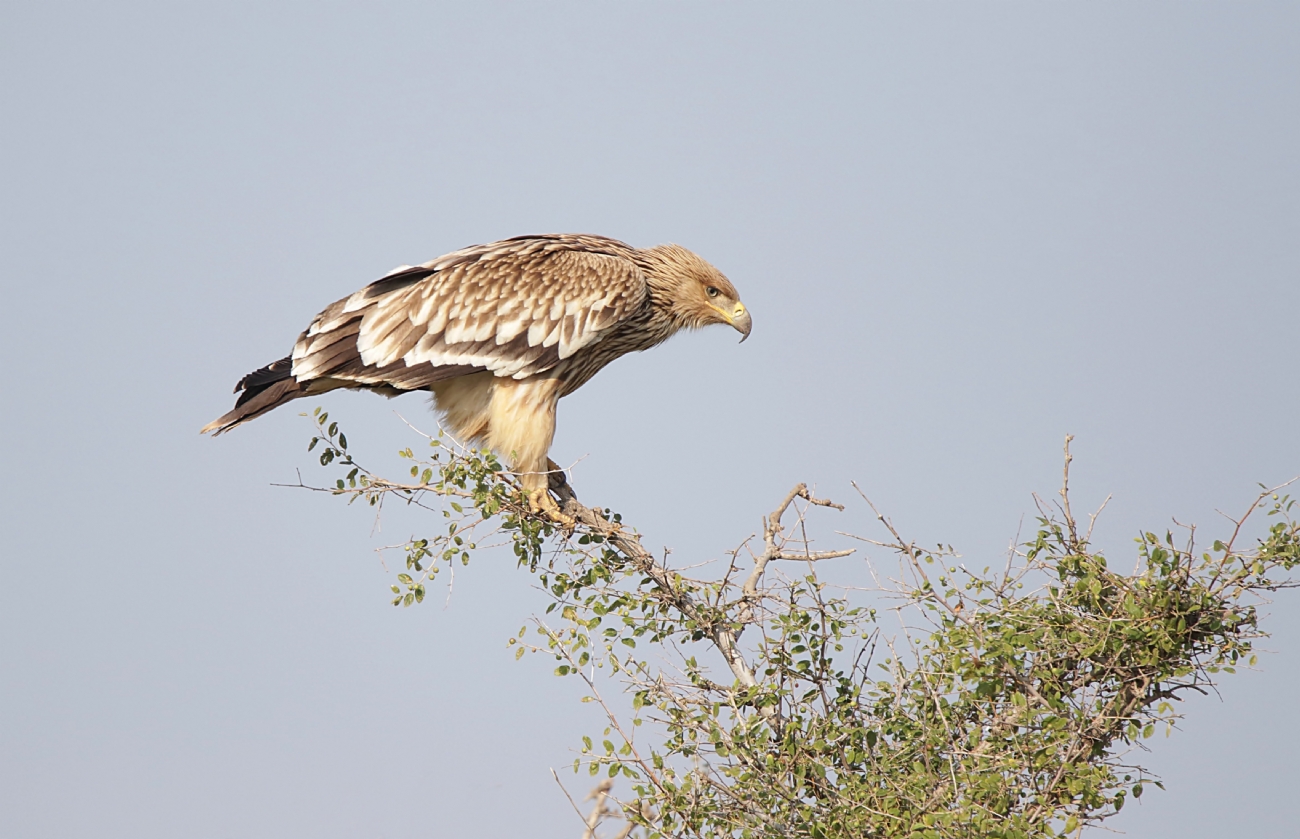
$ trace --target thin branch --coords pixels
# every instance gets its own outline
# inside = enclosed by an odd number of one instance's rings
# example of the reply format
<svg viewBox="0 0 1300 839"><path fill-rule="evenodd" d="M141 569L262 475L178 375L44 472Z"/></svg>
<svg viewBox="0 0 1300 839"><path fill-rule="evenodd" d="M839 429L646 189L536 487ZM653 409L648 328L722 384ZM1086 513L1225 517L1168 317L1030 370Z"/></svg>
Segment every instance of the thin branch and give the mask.
<svg viewBox="0 0 1300 839"><path fill-rule="evenodd" d="M575 813L585 826L586 818L574 800L558 777L558 775L552 767L550 771L553 777L572 807Z"/></svg>
<svg viewBox="0 0 1300 839"><path fill-rule="evenodd" d="M678 583L675 573L662 564L641 544L639 536L630 533L620 524L611 522L598 512L579 503L569 487L565 486L558 493L562 502L561 511L591 532L601 535L642 573L653 581L660 596L688 619L706 631L739 683L748 688L758 687L754 671L739 648L738 634L724 618L700 603ZM767 563L779 553L776 540L781 531L780 519L795 497L801 497L813 504L844 509L832 502L815 498L809 493L805 484L798 484L782 501L774 513L766 518L764 531L765 549L744 587L745 594L751 599L757 597L757 581ZM764 705L758 709L764 718L774 729L780 726L780 716L772 706Z"/></svg>
<svg viewBox="0 0 1300 839"><path fill-rule="evenodd" d="M613 779L607 779L601 781L587 796L587 800L595 799L595 804L586 820L586 828L581 839L595 839L595 830L601 818L609 813L605 807L605 802L613 785Z"/></svg>
<svg viewBox="0 0 1300 839"><path fill-rule="evenodd" d="M1071 512L1069 497L1069 471L1072 460L1072 455L1070 451L1070 444L1074 438L1070 433L1065 436L1064 449L1063 480L1059 493L1062 500L1062 509L1067 527L1071 537L1072 547L1077 549L1078 537L1075 522Z"/></svg>

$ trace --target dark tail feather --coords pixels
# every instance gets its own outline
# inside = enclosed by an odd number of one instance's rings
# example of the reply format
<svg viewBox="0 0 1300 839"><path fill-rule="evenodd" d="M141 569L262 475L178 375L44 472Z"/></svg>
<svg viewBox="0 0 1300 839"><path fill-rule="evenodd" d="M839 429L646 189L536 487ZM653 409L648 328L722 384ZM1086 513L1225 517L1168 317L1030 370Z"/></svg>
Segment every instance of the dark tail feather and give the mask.
<svg viewBox="0 0 1300 839"><path fill-rule="evenodd" d="M307 394L292 376L292 357L285 357L247 375L236 385L235 392L240 394L234 409L205 426L200 433L212 432L216 436L294 399Z"/></svg>

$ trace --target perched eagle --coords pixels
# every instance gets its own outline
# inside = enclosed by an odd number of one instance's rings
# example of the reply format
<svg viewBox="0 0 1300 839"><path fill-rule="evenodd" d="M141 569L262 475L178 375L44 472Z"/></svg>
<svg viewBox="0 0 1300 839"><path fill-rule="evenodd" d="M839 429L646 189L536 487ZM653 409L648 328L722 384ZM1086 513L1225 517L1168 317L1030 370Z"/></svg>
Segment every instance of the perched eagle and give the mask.
<svg viewBox="0 0 1300 839"><path fill-rule="evenodd" d="M465 248L419 266L400 268L323 310L297 339L291 354L243 377L234 388L239 395L234 409L201 430L218 435L296 398L341 388L368 389L392 396L408 391L429 390L451 433L462 441L488 446L510 462L536 510L558 513L547 491L547 473L558 469L547 455L554 435L557 402L621 355L657 346L678 331L722 322L749 336L752 320L730 280L702 258L675 244L639 250L612 239L590 235L536 235Z"/></svg>

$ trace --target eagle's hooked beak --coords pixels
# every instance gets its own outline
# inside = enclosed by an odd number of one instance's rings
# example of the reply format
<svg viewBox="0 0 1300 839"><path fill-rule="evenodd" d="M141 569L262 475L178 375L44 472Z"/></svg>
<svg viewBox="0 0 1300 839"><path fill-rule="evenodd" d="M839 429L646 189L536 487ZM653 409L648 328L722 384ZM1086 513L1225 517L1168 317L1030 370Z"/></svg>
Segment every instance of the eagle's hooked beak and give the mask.
<svg viewBox="0 0 1300 839"><path fill-rule="evenodd" d="M749 311L745 308L743 304L738 302L733 313L729 318L731 325L742 334L741 344L749 337L752 326L752 320Z"/></svg>

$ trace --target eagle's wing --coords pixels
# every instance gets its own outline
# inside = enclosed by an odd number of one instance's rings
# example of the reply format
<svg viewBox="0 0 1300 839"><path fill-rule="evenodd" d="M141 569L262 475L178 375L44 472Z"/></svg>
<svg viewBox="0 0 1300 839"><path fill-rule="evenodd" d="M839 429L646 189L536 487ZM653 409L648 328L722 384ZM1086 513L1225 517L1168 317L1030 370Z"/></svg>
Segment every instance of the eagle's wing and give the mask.
<svg viewBox="0 0 1300 839"><path fill-rule="evenodd" d="M403 390L420 389L452 377L480 370L520 379L550 370L561 360L602 339L615 325L646 304L648 292L643 273L627 255L631 248L613 240L586 236L524 237L458 251L417 267L400 269L322 311L298 340L292 354L292 377L301 383L322 379Z"/></svg>
<svg viewBox="0 0 1300 839"><path fill-rule="evenodd" d="M236 407L201 430L220 434L296 398L341 387L373 388L390 394L427 388L438 382L482 370L519 380L547 371L575 353L603 339L619 323L648 305L649 290L632 248L620 242L597 236L548 235L523 237L457 251L417 267L399 269L326 308L299 337L291 355L250 373L238 382Z"/></svg>

